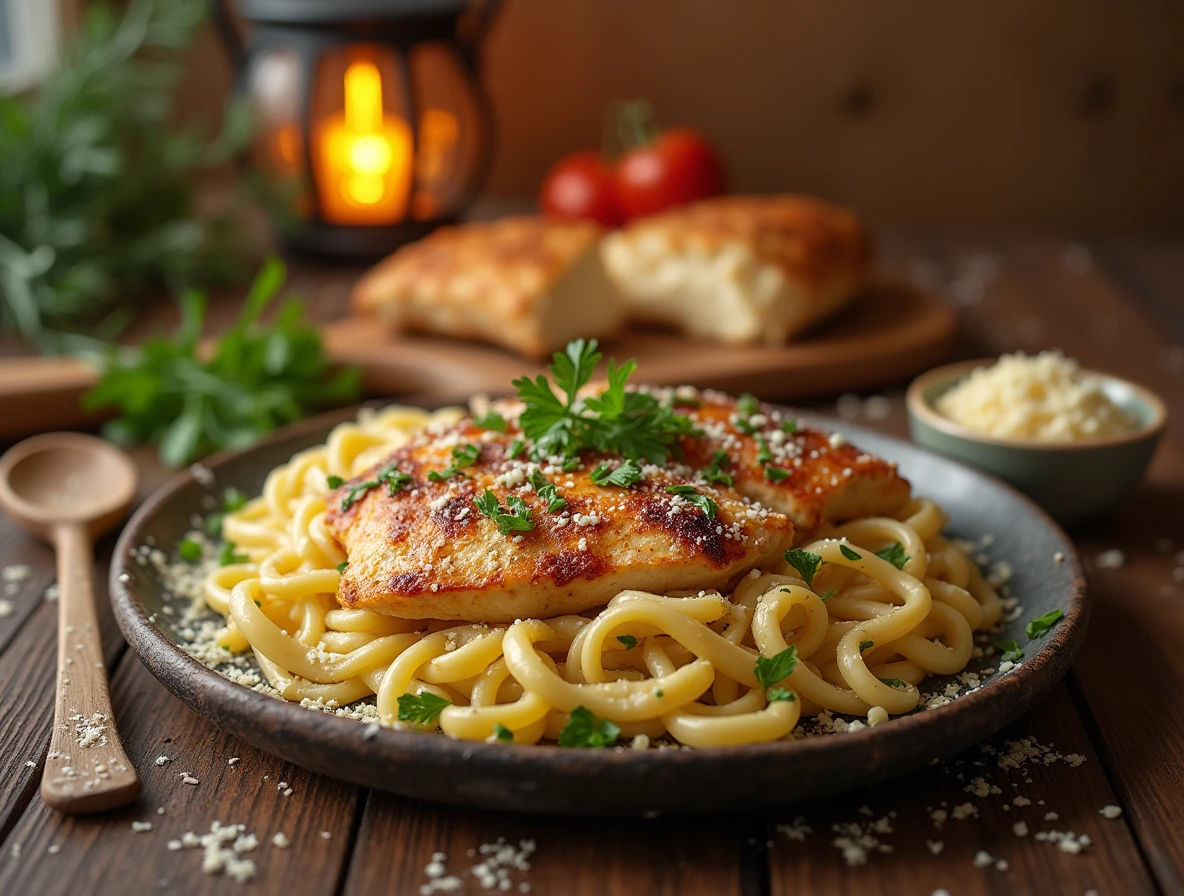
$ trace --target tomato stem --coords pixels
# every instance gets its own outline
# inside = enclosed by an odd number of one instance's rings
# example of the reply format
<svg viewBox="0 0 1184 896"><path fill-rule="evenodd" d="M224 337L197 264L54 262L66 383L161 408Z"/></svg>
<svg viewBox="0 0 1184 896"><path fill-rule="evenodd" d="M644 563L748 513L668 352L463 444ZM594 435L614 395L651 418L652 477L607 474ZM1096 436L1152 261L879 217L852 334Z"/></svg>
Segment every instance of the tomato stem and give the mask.
<svg viewBox="0 0 1184 896"><path fill-rule="evenodd" d="M603 122L602 149L604 156L611 160L626 151L646 146L656 141L660 135L660 130L654 120L652 103L645 99L614 101L607 107Z"/></svg>

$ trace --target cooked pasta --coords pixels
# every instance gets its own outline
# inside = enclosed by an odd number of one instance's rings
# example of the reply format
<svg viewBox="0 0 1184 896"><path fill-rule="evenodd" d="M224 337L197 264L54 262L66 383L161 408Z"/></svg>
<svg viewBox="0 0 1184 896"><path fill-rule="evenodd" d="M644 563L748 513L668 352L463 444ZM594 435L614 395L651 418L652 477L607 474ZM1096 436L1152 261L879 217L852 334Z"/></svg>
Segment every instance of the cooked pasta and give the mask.
<svg viewBox="0 0 1184 896"><path fill-rule="evenodd" d="M967 553L943 537L944 515L934 502L915 498L893 517L871 517L821 529L801 548L822 559L811 581L788 561L775 569L751 569L729 594L620 592L597 612L495 625L402 619L339 605L336 596L344 552L325 527L330 478L349 479L372 467L424 427L451 425L464 414L459 408L434 412L394 406L335 427L324 445L302 452L269 475L261 495L225 517L222 533L248 561L218 567L206 578L206 603L226 620L218 643L235 654L251 650L271 685L287 700L341 706L374 696L383 726L412 727L399 719L399 698L407 694L439 697L438 727L452 738L532 744L556 739L578 708L610 722L621 738L666 739L695 747L759 743L792 736L800 719L826 711L857 716L907 713L917 707L923 678L961 672L972 656L975 630L992 627L1001 617L1002 603ZM782 657L791 646L797 658L790 674L778 683L761 676L759 660ZM896 564L875 553L897 543L900 551Z"/></svg>

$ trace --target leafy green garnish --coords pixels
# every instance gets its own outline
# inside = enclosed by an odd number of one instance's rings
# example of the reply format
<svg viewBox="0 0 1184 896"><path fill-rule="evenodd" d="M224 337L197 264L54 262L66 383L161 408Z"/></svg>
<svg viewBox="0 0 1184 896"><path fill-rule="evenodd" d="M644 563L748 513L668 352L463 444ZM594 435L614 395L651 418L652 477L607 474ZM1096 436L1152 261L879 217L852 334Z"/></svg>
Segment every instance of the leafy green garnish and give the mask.
<svg viewBox="0 0 1184 896"><path fill-rule="evenodd" d="M734 421L735 428L748 435L755 435L759 432L759 428L748 420L743 418L739 418Z"/></svg>
<svg viewBox="0 0 1184 896"><path fill-rule="evenodd" d="M750 417L756 413L759 407L759 400L751 394L747 393L743 393L738 398L736 402L737 412L745 417Z"/></svg>
<svg viewBox="0 0 1184 896"><path fill-rule="evenodd" d="M780 467L768 465L764 467L764 474L765 478L773 482L780 482L785 480L791 474L788 470Z"/></svg>
<svg viewBox="0 0 1184 896"><path fill-rule="evenodd" d="M793 421L787 420L782 423L782 430L787 433L792 434L798 434L800 430L796 423Z"/></svg>
<svg viewBox="0 0 1184 896"><path fill-rule="evenodd" d="M207 299L193 291L182 295L182 322L175 337L153 337L134 347L114 348L102 359L101 381L82 400L87 410L116 407L120 415L105 426L104 435L121 444L149 441L158 443L161 460L176 467L215 450L245 447L279 426L298 420L312 407L347 403L357 397L360 380L356 368L334 372L322 351L320 333L304 321L302 304L290 299L269 325L260 324L260 317L280 289L285 276L284 264L274 257L265 263L249 292L237 321L221 335L211 358L198 349Z"/></svg>
<svg viewBox="0 0 1184 896"><path fill-rule="evenodd" d="M617 636L617 640L623 645L626 650L630 650L634 648L639 644L638 640L635 636L628 634L625 635Z"/></svg>
<svg viewBox="0 0 1184 896"><path fill-rule="evenodd" d="M249 562L249 556L236 552L236 545L232 542L224 542L221 546L218 560L220 566L225 566L235 564L243 564Z"/></svg>
<svg viewBox="0 0 1184 896"><path fill-rule="evenodd" d="M525 377L512 381L525 407L519 422L525 435L534 443L533 456L537 459L554 456L570 458L584 448L635 460L644 459L661 465L675 450L678 436L693 433L694 427L689 418L678 414L647 393L626 390L627 381L636 368L636 362L631 360L620 366L610 360L607 370L608 387L600 396L579 400L578 393L590 380L601 357L597 341L578 339L568 344L565 351L555 353L550 371L561 396L556 395L545 375L539 375L535 380Z"/></svg>
<svg viewBox="0 0 1184 896"><path fill-rule="evenodd" d="M905 554L902 544L897 541L875 553L877 556L892 564L898 569L902 570L911 558L909 555Z"/></svg>
<svg viewBox="0 0 1184 896"><path fill-rule="evenodd" d="M762 655L757 657L754 664L754 674L760 686L769 688L778 684L792 673L797 663L797 656L796 645L791 645L771 658Z"/></svg>
<svg viewBox="0 0 1184 896"><path fill-rule="evenodd" d="M514 735L513 731L502 724L498 723L494 725L493 730L497 740L506 743L511 743L514 739Z"/></svg>
<svg viewBox="0 0 1184 896"><path fill-rule="evenodd" d="M224 491L222 505L224 511L230 513L238 510L245 506L248 500L248 496L233 486L229 486Z"/></svg>
<svg viewBox="0 0 1184 896"><path fill-rule="evenodd" d="M345 570L348 566L348 561L344 561L339 563L336 568L339 574L343 574Z"/></svg>
<svg viewBox="0 0 1184 896"><path fill-rule="evenodd" d="M874 640L866 640L859 643L859 649L860 653L861 653L874 646Z"/></svg>
<svg viewBox="0 0 1184 896"><path fill-rule="evenodd" d="M342 511L346 511L371 489L386 485L388 490L388 494L393 497L399 489L413 481L413 477L405 472L398 470L395 462L391 462L376 472L372 478L365 480L350 488L343 499L340 506Z"/></svg>
<svg viewBox="0 0 1184 896"><path fill-rule="evenodd" d="M559 746L570 747L594 747L599 748L611 746L617 739L620 733L620 727L610 720L600 718L583 706L577 706L571 711L568 723L560 731L558 738Z"/></svg>
<svg viewBox="0 0 1184 896"><path fill-rule="evenodd" d="M235 209L207 215L199 208L199 186L205 174L229 161L250 140L251 116L246 102L233 103L216 139L179 124L175 106L177 86L189 76L190 54L185 53L203 20L204 4L191 0L158 0L125 4L89 3L78 8L86 13L56 59L46 59L48 73L35 91L0 90L0 325L45 351L77 351L114 337L130 321L137 303L166 287L180 289L231 283L242 277L244 252L249 244L235 223ZM150 403L153 387L145 381L142 397ZM6 34L18 40L24 29ZM161 412L157 422L173 419Z"/></svg>
<svg viewBox="0 0 1184 896"><path fill-rule="evenodd" d="M769 703L784 701L792 702L796 701L796 697L792 690L781 688L769 688L766 693L766 698Z"/></svg>
<svg viewBox="0 0 1184 896"><path fill-rule="evenodd" d="M427 478L430 482L434 482L446 480L458 474L464 468L473 466L479 458L481 450L481 446L474 443L455 447L451 450L452 463L442 471L430 471Z"/></svg>
<svg viewBox="0 0 1184 896"><path fill-rule="evenodd" d="M853 561L857 561L862 559L862 555L850 548L845 544L840 544L840 553L847 559Z"/></svg>
<svg viewBox="0 0 1184 896"><path fill-rule="evenodd" d="M712 463L709 468L700 474L704 480L710 484L723 485L730 487L734 485L734 479L731 474L722 471L731 465L731 458L725 450L716 450L713 455Z"/></svg>
<svg viewBox="0 0 1184 896"><path fill-rule="evenodd" d="M330 475L326 477L326 483L330 489L335 489L344 484L345 480L341 477L334 475Z"/></svg>
<svg viewBox="0 0 1184 896"><path fill-rule="evenodd" d="M797 570L808 587L812 587L812 582L815 575L824 562L821 556L801 549L792 549L785 552L784 557L785 561L796 570Z"/></svg>
<svg viewBox="0 0 1184 896"><path fill-rule="evenodd" d="M602 461L590 474L591 481L595 484L602 487L615 486L622 488L627 488L643 480L644 476L638 464L633 460L626 460L614 469L608 461Z"/></svg>
<svg viewBox="0 0 1184 896"><path fill-rule="evenodd" d="M512 532L523 532L533 530L535 526L529 507L521 498L512 495L507 498L508 509L504 509L493 492L487 488L483 494L473 500L478 511L493 521L501 534L507 536Z"/></svg>
<svg viewBox="0 0 1184 896"><path fill-rule="evenodd" d="M399 696L397 700L398 708L397 717L399 721L408 722L418 727L424 727L435 724L443 710L447 707L453 705L451 701L436 695L427 690L418 695L404 694Z"/></svg>
<svg viewBox="0 0 1184 896"><path fill-rule="evenodd" d="M557 487L546 479L541 473L535 471L530 476L529 480L539 497L541 501L545 502L548 513L557 513L563 510L567 505L567 501L559 496Z"/></svg>
<svg viewBox="0 0 1184 896"><path fill-rule="evenodd" d="M702 494L691 485L669 485L664 488L666 492L680 497L697 507L710 519L715 519L718 511L718 506L711 498Z"/></svg>
<svg viewBox="0 0 1184 896"><path fill-rule="evenodd" d="M907 687L907 682L900 679L890 678L881 678L880 681L891 688L898 689L903 689Z"/></svg>
<svg viewBox="0 0 1184 896"><path fill-rule="evenodd" d="M993 646L1002 653L1001 657L1002 661L1009 661L1014 663L1023 658L1023 650L1017 640L1013 639L1005 642L994 642Z"/></svg>
<svg viewBox="0 0 1184 896"><path fill-rule="evenodd" d="M505 418L498 412L491 410L486 413L478 417L474 418L474 424L482 429L504 433L506 431L507 425Z"/></svg>
<svg viewBox="0 0 1184 896"><path fill-rule="evenodd" d="M1026 628L1026 634L1029 640L1034 640L1043 636L1058 622L1064 617L1063 611L1059 609L1054 609L1048 613L1034 619L1029 622Z"/></svg>
<svg viewBox="0 0 1184 896"><path fill-rule="evenodd" d="M519 456L519 454L525 449L525 441L519 438L513 439L505 456L507 460L512 460Z"/></svg>
<svg viewBox="0 0 1184 896"><path fill-rule="evenodd" d="M774 458L765 438L761 435L756 436L759 447L757 458L757 462L763 465L771 463Z"/></svg>
<svg viewBox="0 0 1184 896"><path fill-rule="evenodd" d="M186 562L192 563L200 561L203 555L202 545L194 539L185 538L178 542L178 553L181 559Z"/></svg>
<svg viewBox="0 0 1184 896"><path fill-rule="evenodd" d="M829 589L823 594L819 595L821 601L825 602L836 593L834 589Z"/></svg>

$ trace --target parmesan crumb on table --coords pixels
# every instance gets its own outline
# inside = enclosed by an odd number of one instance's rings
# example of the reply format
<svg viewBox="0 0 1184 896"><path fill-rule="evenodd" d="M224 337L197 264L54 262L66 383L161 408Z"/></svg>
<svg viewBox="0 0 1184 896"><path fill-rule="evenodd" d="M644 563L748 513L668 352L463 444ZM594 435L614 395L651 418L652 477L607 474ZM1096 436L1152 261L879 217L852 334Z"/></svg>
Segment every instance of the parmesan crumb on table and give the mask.
<svg viewBox="0 0 1184 896"><path fill-rule="evenodd" d="M171 851L201 847L203 851L202 871L207 874L222 874L244 885L257 875L257 867L254 861L241 855L257 849L258 841L254 834L244 834L245 826L241 824L223 825L216 819L212 824L209 832L200 836L191 831L183 834L181 838L168 841L167 848Z"/></svg>
<svg viewBox="0 0 1184 896"><path fill-rule="evenodd" d="M195 786L200 783L199 779L189 774L183 774L181 777L183 783L187 785Z"/></svg>
<svg viewBox="0 0 1184 896"><path fill-rule="evenodd" d="M1116 805L1106 805L1099 812L1102 816L1108 819L1118 819L1122 814L1122 808Z"/></svg>
<svg viewBox="0 0 1184 896"><path fill-rule="evenodd" d="M131 824L131 828L133 832L138 833L147 832L152 830L153 826L151 822L147 822L133 821Z"/></svg>
<svg viewBox="0 0 1184 896"><path fill-rule="evenodd" d="M1095 559L1096 566L1100 569L1106 569L1115 570L1123 568L1127 562L1124 554L1121 550L1115 549L1109 549L1098 554Z"/></svg>
<svg viewBox="0 0 1184 896"><path fill-rule="evenodd" d="M232 757L228 759L228 766L233 767L238 765L241 761L239 757Z"/></svg>
<svg viewBox="0 0 1184 896"><path fill-rule="evenodd" d="M289 838L282 832L276 832L272 838L272 843L276 848L286 849L290 844Z"/></svg>
<svg viewBox="0 0 1184 896"><path fill-rule="evenodd" d="M165 755L161 755L156 758L155 763L158 766L163 766L172 761L171 757Z"/></svg>
<svg viewBox="0 0 1184 896"><path fill-rule="evenodd" d="M14 605L11 601L5 600L0 600L0 618L4 618L11 617L14 612Z"/></svg>

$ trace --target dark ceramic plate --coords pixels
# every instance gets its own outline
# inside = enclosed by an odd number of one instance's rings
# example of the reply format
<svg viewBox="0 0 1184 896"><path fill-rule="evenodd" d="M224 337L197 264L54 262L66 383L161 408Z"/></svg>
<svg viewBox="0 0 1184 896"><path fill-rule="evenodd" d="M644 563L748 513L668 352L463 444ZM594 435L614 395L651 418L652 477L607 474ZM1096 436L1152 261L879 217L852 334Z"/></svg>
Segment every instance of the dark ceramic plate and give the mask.
<svg viewBox="0 0 1184 896"><path fill-rule="evenodd" d="M824 418L815 423L842 432L863 449L897 461L917 493L939 501L951 517L950 534L971 540L994 534L989 557L1006 560L1015 570L1010 584L1024 611L999 637L1017 639L1026 647L1023 664L1004 675L989 675L982 687L936 709L920 711L862 731L754 746L689 750L574 749L461 742L441 736L384 729L367 738L366 726L264 696L219 676L184 653L163 609L167 596L153 571L133 561L132 550L152 537L159 546L172 546L189 528L192 515L203 512L202 498L232 485L249 494L259 494L268 471L302 449L322 441L341 414L293 426L252 449L215 458L206 464L217 481L205 487L187 472L176 477L137 511L119 540L111 570L111 595L117 620L130 645L164 686L208 720L266 751L323 774L417 798L496 809L565 814L622 814L698 812L787 803L866 786L960 751L984 739L1031 708L1066 672L1083 639L1088 611L1080 565L1073 546L1056 524L1020 493L979 472L896 439ZM1056 608L1063 610L1066 618L1040 641L1026 643L1025 622ZM970 669L989 665L980 659Z"/></svg>

